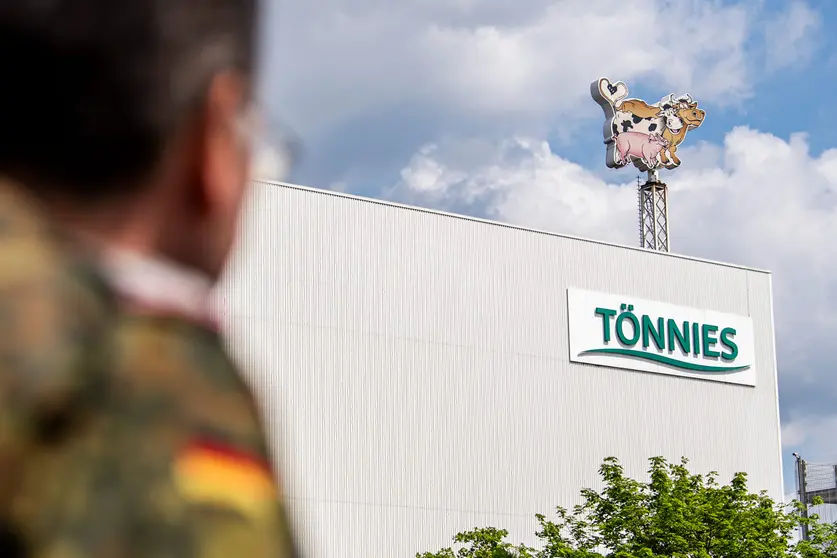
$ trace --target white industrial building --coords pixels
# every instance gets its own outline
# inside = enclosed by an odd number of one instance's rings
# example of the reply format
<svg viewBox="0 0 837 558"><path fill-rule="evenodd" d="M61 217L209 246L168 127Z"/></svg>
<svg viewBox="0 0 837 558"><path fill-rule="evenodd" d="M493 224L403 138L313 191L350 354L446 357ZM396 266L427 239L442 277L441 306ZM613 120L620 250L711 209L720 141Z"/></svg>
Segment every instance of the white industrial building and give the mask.
<svg viewBox="0 0 837 558"><path fill-rule="evenodd" d="M643 476L650 456L688 457L696 473L717 470L725 482L737 471L747 471L751 488L783 498L771 282L768 272L554 234L302 187L259 182L254 184L237 253L223 289L225 324L232 350L245 366L278 443L288 505L306 555L329 558L352 556L407 557L449 545L456 532L483 525L509 529L513 541L535 544L535 513L576 504L581 487L599 487L597 468L607 456L618 456L629 474Z"/></svg>

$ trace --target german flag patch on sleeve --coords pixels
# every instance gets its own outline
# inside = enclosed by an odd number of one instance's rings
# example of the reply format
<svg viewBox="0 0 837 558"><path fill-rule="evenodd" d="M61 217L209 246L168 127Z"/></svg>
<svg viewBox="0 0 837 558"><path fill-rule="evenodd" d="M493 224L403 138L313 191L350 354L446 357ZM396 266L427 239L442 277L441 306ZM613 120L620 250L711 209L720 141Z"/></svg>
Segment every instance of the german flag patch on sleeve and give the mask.
<svg viewBox="0 0 837 558"><path fill-rule="evenodd" d="M277 488L269 462L230 446L209 442L201 441L189 444L177 458L175 465L175 481L180 492L184 498L195 503L232 508L245 515L254 519L258 519L270 514L277 502L278 494Z"/></svg>

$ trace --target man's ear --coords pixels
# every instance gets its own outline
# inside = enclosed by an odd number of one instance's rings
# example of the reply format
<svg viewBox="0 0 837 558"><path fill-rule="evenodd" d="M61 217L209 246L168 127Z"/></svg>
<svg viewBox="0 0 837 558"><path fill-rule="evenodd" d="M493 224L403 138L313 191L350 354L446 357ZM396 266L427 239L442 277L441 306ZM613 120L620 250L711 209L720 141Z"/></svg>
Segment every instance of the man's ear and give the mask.
<svg viewBox="0 0 837 558"><path fill-rule="evenodd" d="M246 181L249 164L249 148L239 132L238 123L244 114L248 103L249 93L246 79L240 73L231 71L216 74L209 85L202 110L202 132L201 151L199 156L202 196L211 213L220 208L222 212L231 205L237 204L240 197L240 191Z"/></svg>

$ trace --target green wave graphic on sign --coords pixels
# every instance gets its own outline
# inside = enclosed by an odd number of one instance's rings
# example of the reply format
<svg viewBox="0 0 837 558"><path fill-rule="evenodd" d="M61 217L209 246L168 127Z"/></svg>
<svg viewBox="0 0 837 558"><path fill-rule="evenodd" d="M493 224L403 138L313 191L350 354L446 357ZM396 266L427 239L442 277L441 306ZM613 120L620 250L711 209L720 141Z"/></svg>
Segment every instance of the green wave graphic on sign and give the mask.
<svg viewBox="0 0 837 558"><path fill-rule="evenodd" d="M614 355L660 363L692 372L713 373L730 373L742 371L750 368L750 365L734 366L729 367L708 365L680 361L663 355L636 350L617 348L604 348L584 351L579 356L591 354Z"/></svg>

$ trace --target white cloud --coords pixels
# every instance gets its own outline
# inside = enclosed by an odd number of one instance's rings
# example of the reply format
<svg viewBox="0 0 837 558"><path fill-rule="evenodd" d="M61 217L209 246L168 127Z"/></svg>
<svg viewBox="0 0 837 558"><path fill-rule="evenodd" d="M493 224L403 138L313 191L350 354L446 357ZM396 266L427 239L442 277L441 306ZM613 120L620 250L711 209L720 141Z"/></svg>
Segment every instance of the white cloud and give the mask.
<svg viewBox="0 0 837 558"><path fill-rule="evenodd" d="M773 71L806 62L810 57L816 45L820 23L818 14L803 2L795 1L786 5L784 9L766 22L765 27L766 64L768 69Z"/></svg>
<svg viewBox="0 0 837 558"><path fill-rule="evenodd" d="M837 435L837 414L830 416L821 417L815 416L804 416L786 423L782 426L782 442L784 448L797 450L808 462L834 462L837 466L837 450L833 442Z"/></svg>
<svg viewBox="0 0 837 558"><path fill-rule="evenodd" d="M801 400L790 402L792 413L785 427L786 445L800 447L832 446L837 436L837 416L826 418L820 415L837 399L837 379L833 378L827 351L837 336L837 289L834 282L837 266L837 148L812 158L804 135L797 134L786 140L743 127L729 131L722 146L702 143L680 150L685 167L663 177L669 183L672 244L676 252L771 269L773 278L781 374ZM633 181L606 181L590 171L553 153L548 143L522 137L490 145L475 141L482 159L474 156L474 149L467 141L427 146L417 152L388 196L414 203L470 213L529 227L629 244L637 243L636 189ZM824 400L823 408L806 410L801 399L816 396Z"/></svg>
<svg viewBox="0 0 837 558"><path fill-rule="evenodd" d="M630 189L607 184L588 171L552 153L548 143L525 138L516 138L496 145L491 154L489 145L457 142L442 150L436 145L424 146L402 172L402 181L389 195L424 205L435 205L484 215L501 221L525 225L540 229L554 230L620 242L629 242L636 219L633 214L621 209L636 207L636 193ZM470 168L461 166L462 160L473 159L479 150L490 157L484 165Z"/></svg>
<svg viewBox="0 0 837 558"><path fill-rule="evenodd" d="M320 0L316 2L285 3L267 15L267 90L270 101L289 115L307 136L314 135L350 118L395 106L426 106L459 119L490 125L494 121L514 120L520 129L526 121L534 129L550 115L570 115L582 108L592 115L587 90L591 81L602 75L631 82L642 80L661 89L687 91L703 102L732 102L751 93L753 76L744 56L745 44L757 25L756 4L731 5L713 0L675 3L667 0L585 1L583 11L576 0L526 0L510 3L499 0L407 0L395 3L372 0Z"/></svg>
<svg viewBox="0 0 837 558"><path fill-rule="evenodd" d="M797 421L782 425L782 444L784 448L794 448L804 443L808 435L808 427L801 421Z"/></svg>
<svg viewBox="0 0 837 558"><path fill-rule="evenodd" d="M330 184L327 189L332 191L345 193L347 190L347 186L346 182L342 181L337 181Z"/></svg>

